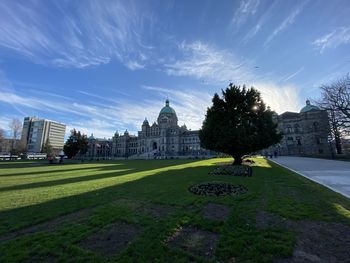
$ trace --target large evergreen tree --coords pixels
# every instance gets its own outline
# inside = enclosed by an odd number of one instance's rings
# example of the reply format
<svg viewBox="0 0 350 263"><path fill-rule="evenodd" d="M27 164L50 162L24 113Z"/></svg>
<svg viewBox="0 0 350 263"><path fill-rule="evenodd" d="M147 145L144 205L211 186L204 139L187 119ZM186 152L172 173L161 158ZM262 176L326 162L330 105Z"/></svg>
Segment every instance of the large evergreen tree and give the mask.
<svg viewBox="0 0 350 263"><path fill-rule="evenodd" d="M266 108L259 92L253 88L247 89L245 86L241 87L230 84L228 88L222 92L222 99L216 93L212 99L213 105L208 110L199 135L202 147L211 150L224 153L233 156L235 165L241 164L243 155L249 154L266 148L277 143L281 140L282 135L277 132L277 124L274 123L272 118L273 112Z"/></svg>
<svg viewBox="0 0 350 263"><path fill-rule="evenodd" d="M88 149L88 140L86 135L80 133L82 132L78 131L75 131L77 130L73 129L70 136L67 140L64 146L64 151L68 158L70 158L75 157L78 153L82 155L86 153Z"/></svg>

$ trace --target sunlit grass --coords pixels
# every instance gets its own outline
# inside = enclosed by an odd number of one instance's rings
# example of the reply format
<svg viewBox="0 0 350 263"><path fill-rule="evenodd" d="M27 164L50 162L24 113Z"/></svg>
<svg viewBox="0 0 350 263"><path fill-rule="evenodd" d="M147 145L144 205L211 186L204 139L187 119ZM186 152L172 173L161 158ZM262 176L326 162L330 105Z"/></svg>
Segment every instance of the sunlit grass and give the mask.
<svg viewBox="0 0 350 263"><path fill-rule="evenodd" d="M74 212L95 209L92 215L85 218L85 223L73 221L51 232L35 234L0 244L0 262L24 262L35 257L36 262L44 262L47 254L53 254L61 262L104 262L104 258L99 257L79 247L79 241L91 232L95 232L116 221L121 221L141 225L145 228L145 234L114 260L118 262L154 262L155 258L160 262L187 262L195 260L190 255L169 249L164 242L169 234L182 225L191 225L220 235L216 256L220 262L228 262L233 258L243 262L271 262L277 257L286 257L292 255L296 234L287 230L271 228L262 230L255 227L256 211L266 211L293 220L320 220L350 224L350 201L322 186L270 162L263 158L254 158L253 177L240 177L209 174L216 166L232 162L231 158L219 158L207 160L103 161L91 163L75 163L60 165L49 165L45 162L0 163L0 236L13 231L56 219L60 216ZM193 195L188 190L192 185L210 181L238 184L247 188L248 192L242 196L210 197ZM232 212L226 222L216 222L204 219L202 209L208 203L218 203L231 207ZM137 211L137 208L145 204L160 204L172 208L174 212L171 216L164 219L152 219Z"/></svg>
<svg viewBox="0 0 350 263"><path fill-rule="evenodd" d="M345 208L345 207L339 204L335 203L334 206L335 207L337 212L341 215L346 217L350 219L350 210Z"/></svg>

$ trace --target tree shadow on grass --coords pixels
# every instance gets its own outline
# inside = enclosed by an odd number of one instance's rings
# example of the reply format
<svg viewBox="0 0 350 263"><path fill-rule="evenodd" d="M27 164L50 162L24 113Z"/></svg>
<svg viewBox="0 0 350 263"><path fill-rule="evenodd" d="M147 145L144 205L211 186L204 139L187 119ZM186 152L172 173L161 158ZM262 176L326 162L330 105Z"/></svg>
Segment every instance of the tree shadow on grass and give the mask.
<svg viewBox="0 0 350 263"><path fill-rule="evenodd" d="M87 175L67 178L65 179L61 179L42 182L38 182L26 184L4 187L0 188L0 192L10 191L17 190L21 190L37 188L42 187L52 187L65 184L81 182L88 181L97 180L112 177L125 175L131 173L142 171L140 168L139 170L133 169L118 169L114 172L110 173L101 173L94 175ZM100 172L104 170L110 170L101 168L97 170ZM120 168L120 166L117 167Z"/></svg>
<svg viewBox="0 0 350 263"><path fill-rule="evenodd" d="M263 167L257 167L253 177L250 178L244 177L213 176L208 174L215 166L208 166L200 164L181 168L172 167L169 163L164 163L169 165L169 170L162 171L116 185L104 187L104 188L71 196L59 198L42 203L0 212L0 233L6 233L52 219L62 215L71 213L75 211L125 199L136 200L140 200L171 205L179 205L185 207L194 203L218 202L233 205L237 202L249 205L260 201L265 198L270 199L278 198L273 193L271 196L271 183L276 187L282 187L281 182L297 184L301 181L296 177L293 179L286 179L287 173L280 177L280 173L286 173L281 169L274 169ZM198 196L189 192L188 188L194 184L210 181L219 181L245 185L248 189L248 193L239 197L212 197ZM335 194L318 192L307 185L306 188L314 190L313 194L322 198L322 208L319 203L317 209L325 209L330 211L333 219L340 218L335 215L339 215L333 204L335 201L350 205L350 203ZM145 168L139 168L136 162L134 165L131 164L127 167L141 170L151 170L152 167ZM312 207L313 199L309 198L303 201ZM115 176L115 173L106 173L102 178ZM255 213L260 207L251 206L252 213ZM156 172L161 162L157 166L151 165ZM272 201L282 206L278 200ZM331 196L331 200L325 200ZM247 211L241 211L244 215ZM193 165L189 161L188 165Z"/></svg>
<svg viewBox="0 0 350 263"><path fill-rule="evenodd" d="M133 198L137 192L142 192L145 188L143 179L137 179L134 181L130 181L120 184L112 186L108 186L99 190L94 190L89 192L61 198L39 204L8 210L0 213L0 232L7 232L22 226L29 225L36 223L42 222L51 218L54 218L61 214L71 213L73 211L106 203L118 199L119 196L123 198L126 196ZM131 171L125 171L116 174L115 172L92 176L87 178L82 177L59 180L53 182L44 182L34 185L35 187L52 186L58 185L62 183L67 184L73 182L92 180L118 176L127 175ZM131 168L133 173L138 172L149 171L169 167L169 170L178 168L172 168L172 166L183 165L183 162L160 162L157 166L150 164L141 166L136 163L133 165L131 161L131 165L125 167ZM165 185L159 185L156 180L151 180L149 184L157 186L153 190L164 189ZM175 171L164 171L145 176L144 178L158 176L164 173L171 173ZM133 185L138 185L139 190L128 189ZM186 162L190 165L195 160L190 162ZM155 193L151 193L151 196L156 195ZM22 187L30 186L30 184L24 186ZM118 169L122 166L118 165ZM138 196L142 198L142 194ZM92 190L93 188L93 181L92 183ZM179 168L176 173L181 169Z"/></svg>
<svg viewBox="0 0 350 263"><path fill-rule="evenodd" d="M5 187L0 188L0 192L19 190L31 189L41 187L50 187L65 184L96 180L118 176L126 175L132 173L142 172L154 167L151 162L150 164L141 166L136 162L131 161L127 163L119 163L115 165L101 166L84 167L72 169L51 170L47 171L39 171L30 173L33 175L39 174L65 172L85 170L93 170L99 174L95 174L81 176L77 176L49 181L29 183L30 184L23 184ZM171 163L167 162L160 162L156 168L159 169L163 168L171 164L177 164L174 162ZM114 171L110 173L105 173L104 171ZM25 173L18 173L18 175L27 174ZM66 177L70 176L68 173Z"/></svg>
<svg viewBox="0 0 350 263"><path fill-rule="evenodd" d="M52 169L55 166L47 166L48 168L52 168L51 169L38 171L22 172L15 173L1 174L1 178L3 175L4 177L13 176L22 176L31 175L50 174L54 174L62 172L71 172L83 170L105 169L107 169L108 166L104 166L103 165L99 166L81 167L71 168L73 169L66 169L69 167L64 166L60 166L61 169ZM117 169L116 167L120 165L112 165L114 166L109 169ZM24 168L28 168L26 167L21 167Z"/></svg>

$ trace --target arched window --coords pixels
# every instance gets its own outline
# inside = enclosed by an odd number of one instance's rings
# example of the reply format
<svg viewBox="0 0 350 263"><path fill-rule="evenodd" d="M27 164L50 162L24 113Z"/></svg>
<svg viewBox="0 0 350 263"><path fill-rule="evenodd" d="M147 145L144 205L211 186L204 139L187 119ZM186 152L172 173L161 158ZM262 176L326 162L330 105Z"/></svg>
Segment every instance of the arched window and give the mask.
<svg viewBox="0 0 350 263"><path fill-rule="evenodd" d="M292 133L293 131L293 130L291 125L287 125L285 129L286 133Z"/></svg>
<svg viewBox="0 0 350 263"><path fill-rule="evenodd" d="M313 125L313 130L316 132L320 131L319 130L319 123L318 122L314 122Z"/></svg>

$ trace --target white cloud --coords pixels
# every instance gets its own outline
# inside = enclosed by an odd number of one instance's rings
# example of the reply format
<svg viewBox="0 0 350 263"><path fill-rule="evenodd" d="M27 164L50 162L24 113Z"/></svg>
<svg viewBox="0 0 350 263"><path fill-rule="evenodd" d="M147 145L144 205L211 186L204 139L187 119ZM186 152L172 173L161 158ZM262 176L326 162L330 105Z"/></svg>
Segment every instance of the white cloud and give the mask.
<svg viewBox="0 0 350 263"><path fill-rule="evenodd" d="M283 20L281 24L271 33L264 43L264 46L268 45L278 34L282 32L288 27L294 23L296 18L303 10L305 6L308 2L310 0L306 0L304 1L303 1L291 12L287 18Z"/></svg>
<svg viewBox="0 0 350 263"><path fill-rule="evenodd" d="M256 35L263 27L269 18L271 18L272 14L271 14L273 10L279 1L274 1L263 14L259 19L257 23L251 28L243 38L241 43L245 43Z"/></svg>
<svg viewBox="0 0 350 263"><path fill-rule="evenodd" d="M141 8L140 4L136 5L133 1L107 1L87 0L84 4L68 1L60 1L53 4L31 1L0 1L0 47L10 49L14 51L36 63L47 64L65 67L84 67L108 63L114 57L133 70L142 68L141 62L146 57L144 53L143 34L146 27L152 19L145 8Z"/></svg>
<svg viewBox="0 0 350 263"><path fill-rule="evenodd" d="M146 99L137 101L126 99L129 97L119 96L117 98L105 97L90 92L78 91L81 94L99 99L89 103L83 103L76 101L80 96L73 96L70 98L50 93L43 97L42 94L35 92L29 92L26 96L22 95L18 92L11 85L7 88L3 86L0 89L0 107L6 107L11 106L17 110L14 113L0 119L1 126L7 123L11 117L18 117L21 119L29 114L44 118L54 119L67 125L66 135L73 128L80 130L84 133L89 135L93 132L96 137L104 137L108 138L112 137L115 131L124 132L127 128L131 134L137 134L145 117L151 122L156 121L160 110L164 105L164 100L168 94L172 106L177 110L180 125L185 122L189 129L199 129L203 120L206 108L210 104L211 95L206 93L195 91L188 91L184 92L144 86L143 89L147 89L147 92L152 94L153 99ZM194 100L197 101L196 105L192 105Z"/></svg>
<svg viewBox="0 0 350 263"><path fill-rule="evenodd" d="M321 37L312 42L312 46L313 45L322 53L327 49L333 49L343 44L349 44L350 42L350 27L339 27L335 29L332 32Z"/></svg>
<svg viewBox="0 0 350 263"><path fill-rule="evenodd" d="M253 86L261 92L262 97L265 103L273 110L280 114L286 111L297 112L301 109L302 104L300 102L299 95L299 91L297 87L291 85L287 85L281 86L274 83L257 83Z"/></svg>
<svg viewBox="0 0 350 263"><path fill-rule="evenodd" d="M280 80L285 82L293 78L297 75L304 70L304 66L303 66L296 71L291 74L289 74L283 77L283 78Z"/></svg>
<svg viewBox="0 0 350 263"><path fill-rule="evenodd" d="M246 71L244 65L249 62L240 60L227 50L219 50L199 41L188 44L183 42L179 47L179 51L183 54L183 59L180 59L172 63L168 63L164 65L166 73L170 75L181 76L192 76L206 83L211 82L215 83L219 82L227 84L230 82L239 83L246 79L248 79L252 77L250 73Z"/></svg>
<svg viewBox="0 0 350 263"><path fill-rule="evenodd" d="M241 0L240 6L239 7L234 14L234 15L231 22L234 25L239 27L245 23L249 17L249 16L254 15L257 11L259 4L260 1L258 0Z"/></svg>
<svg viewBox="0 0 350 263"><path fill-rule="evenodd" d="M287 110L292 111L299 111L300 105L298 96L299 92L298 88L293 86L277 85L274 82L257 77L253 72L254 65L254 61L239 61L231 52L215 48L198 41L191 44L184 43L178 47L183 54L183 58L170 64L165 64L165 71L170 75L193 77L204 81L211 84L227 85L231 82L237 85L245 84L254 86L261 92L265 102L276 112L281 113ZM208 94L209 97L214 94ZM289 75L289 79L293 77ZM192 99L197 101L197 98ZM208 106L212 103L207 104Z"/></svg>

